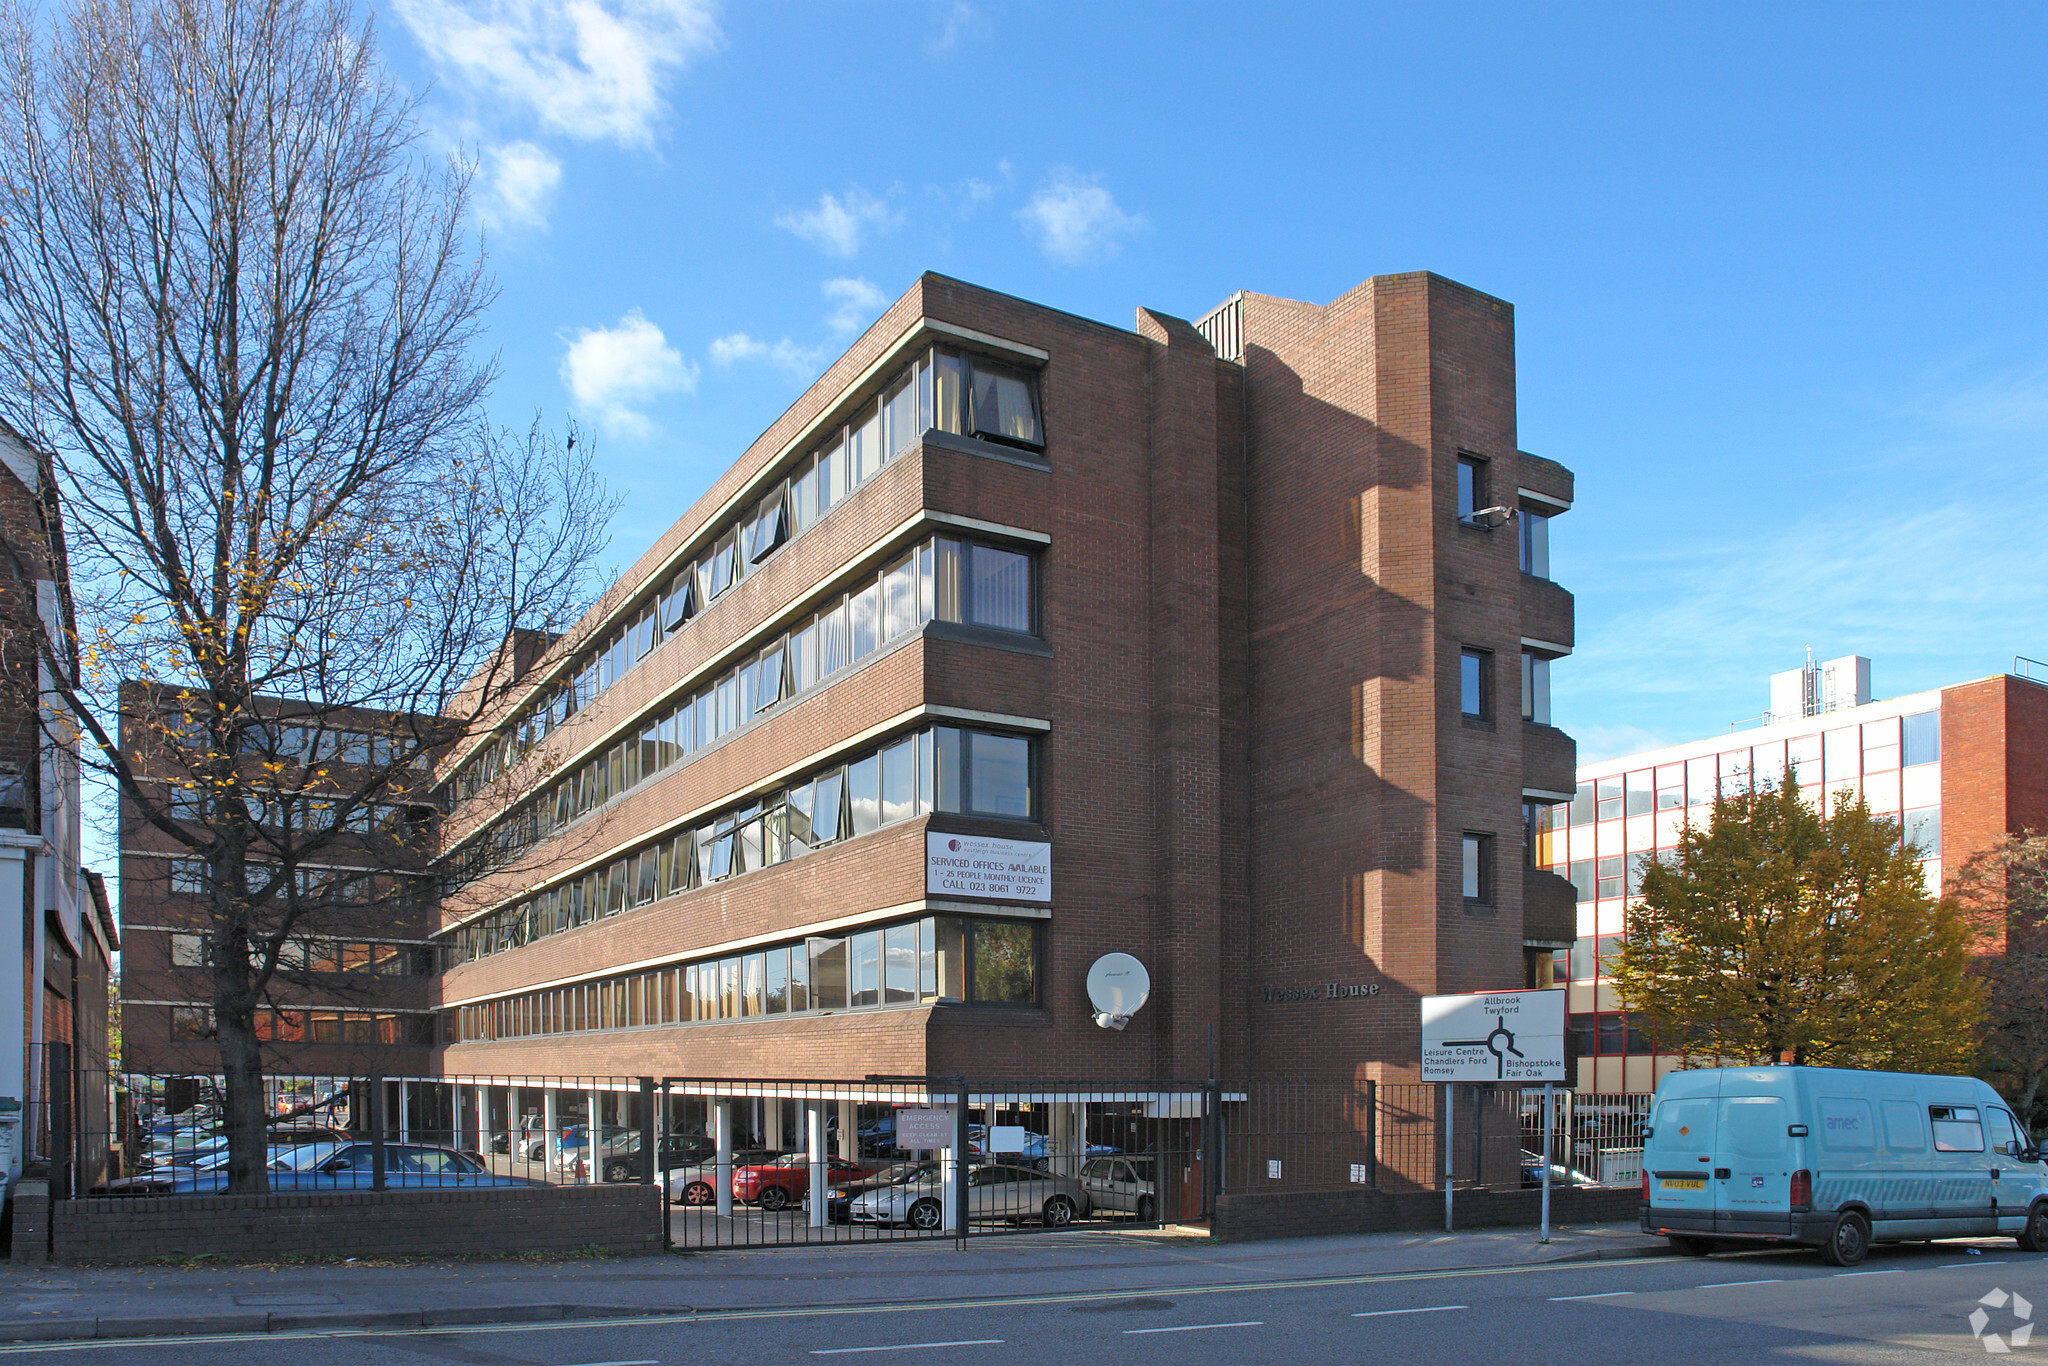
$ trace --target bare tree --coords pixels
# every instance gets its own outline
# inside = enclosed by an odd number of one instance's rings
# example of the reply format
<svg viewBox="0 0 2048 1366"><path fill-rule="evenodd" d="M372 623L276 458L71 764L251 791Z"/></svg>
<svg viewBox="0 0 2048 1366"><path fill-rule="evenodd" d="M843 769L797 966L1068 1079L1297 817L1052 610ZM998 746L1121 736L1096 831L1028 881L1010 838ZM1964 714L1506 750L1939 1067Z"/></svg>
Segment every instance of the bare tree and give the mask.
<svg viewBox="0 0 2048 1366"><path fill-rule="evenodd" d="M2000 836L1993 846L1968 860L1951 879L1952 893L1972 917L1981 938L1976 970L1988 985L1985 1058L2031 1132L2041 1129L2039 1110L2048 1099L2048 991L2048 835L2030 832Z"/></svg>
<svg viewBox="0 0 2048 1366"><path fill-rule="evenodd" d="M470 170L419 154L414 106L379 67L372 28L337 0L74 0L48 24L19 0L5 0L0 43L0 417L46 453L70 534L79 638L52 629L37 643L52 703L76 715L87 765L116 786L126 812L203 865L212 1014L227 1096L231 1190L265 1189L263 1058L256 1017L293 966L291 946L321 914L362 898L348 882L418 869L432 844L431 763L502 711L534 641L550 640L579 614L610 510L574 442L489 430L480 412L493 369L475 353L491 287L466 220ZM364 870L338 879L307 871L334 862Z"/></svg>

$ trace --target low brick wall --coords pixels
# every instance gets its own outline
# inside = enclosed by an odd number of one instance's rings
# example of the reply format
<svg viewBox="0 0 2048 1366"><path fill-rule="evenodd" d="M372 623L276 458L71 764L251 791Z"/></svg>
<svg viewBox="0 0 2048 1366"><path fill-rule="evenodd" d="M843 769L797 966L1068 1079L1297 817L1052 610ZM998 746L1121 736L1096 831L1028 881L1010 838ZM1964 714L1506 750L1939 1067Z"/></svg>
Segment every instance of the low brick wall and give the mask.
<svg viewBox="0 0 2048 1366"><path fill-rule="evenodd" d="M334 1256L504 1254L531 1251L572 1251L593 1246L615 1254L657 1253L664 1249L660 1192L650 1184L599 1184L559 1187L303 1192L243 1196L87 1198L54 1202L50 1217L52 1259L67 1262L135 1262L173 1255L257 1258L312 1255Z"/></svg>
<svg viewBox="0 0 2048 1366"><path fill-rule="evenodd" d="M1230 1241L1390 1230L1422 1230L1443 1228L1442 1191L1389 1193L1362 1187L1319 1191L1279 1191L1268 1193L1226 1193L1218 1197L1212 1231L1219 1240ZM1460 1190L1456 1192L1454 1221L1457 1228L1539 1224L1540 1190ZM1631 1221L1638 1216L1641 1196L1637 1186L1606 1188L1553 1188L1551 1212L1553 1224Z"/></svg>

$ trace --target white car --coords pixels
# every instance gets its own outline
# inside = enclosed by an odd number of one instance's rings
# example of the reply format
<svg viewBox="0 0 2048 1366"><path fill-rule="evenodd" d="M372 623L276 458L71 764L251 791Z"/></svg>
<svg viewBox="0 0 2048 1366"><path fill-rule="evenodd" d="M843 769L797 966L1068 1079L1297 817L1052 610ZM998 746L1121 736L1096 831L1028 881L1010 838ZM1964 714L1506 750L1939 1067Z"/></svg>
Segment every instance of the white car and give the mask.
<svg viewBox="0 0 2048 1366"><path fill-rule="evenodd" d="M1090 1211L1089 1197L1079 1181L1022 1167L992 1164L972 1168L967 1172L969 1221L1041 1219L1048 1227L1066 1226ZM867 1191L854 1199L850 1209L851 1222L906 1226L923 1231L937 1231L944 1223L942 1174L934 1170L900 1184Z"/></svg>

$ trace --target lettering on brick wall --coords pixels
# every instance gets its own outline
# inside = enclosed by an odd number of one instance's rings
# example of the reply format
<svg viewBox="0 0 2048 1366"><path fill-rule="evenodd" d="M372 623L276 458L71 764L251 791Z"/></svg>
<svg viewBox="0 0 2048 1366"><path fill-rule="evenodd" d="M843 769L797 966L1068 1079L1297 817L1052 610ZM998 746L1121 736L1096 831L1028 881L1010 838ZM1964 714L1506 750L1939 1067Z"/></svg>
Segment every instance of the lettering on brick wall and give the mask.
<svg viewBox="0 0 2048 1366"><path fill-rule="evenodd" d="M1333 982L1302 987L1261 987L1254 989L1258 1000L1271 1003L1320 1000L1327 1001L1355 998L1375 998L1381 993L1381 983L1345 983Z"/></svg>

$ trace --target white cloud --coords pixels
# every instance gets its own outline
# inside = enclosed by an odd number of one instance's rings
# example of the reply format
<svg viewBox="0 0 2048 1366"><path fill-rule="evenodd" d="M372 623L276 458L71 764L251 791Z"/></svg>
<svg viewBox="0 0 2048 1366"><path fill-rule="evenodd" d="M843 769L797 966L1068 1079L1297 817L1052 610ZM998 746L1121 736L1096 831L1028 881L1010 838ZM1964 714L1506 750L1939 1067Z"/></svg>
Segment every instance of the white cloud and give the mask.
<svg viewBox="0 0 2048 1366"><path fill-rule="evenodd" d="M850 258L858 252L863 234L869 228L886 228L898 221L886 203L857 186L850 189L843 198L828 192L821 195L816 208L780 215L775 222L830 255Z"/></svg>
<svg viewBox="0 0 2048 1366"><path fill-rule="evenodd" d="M549 207L562 175L562 163L547 150L531 142L520 141L489 149L484 156L488 179L486 192L480 203L480 216L487 225L506 228L546 228Z"/></svg>
<svg viewBox="0 0 2048 1366"><path fill-rule="evenodd" d="M955 0L943 10L939 23L939 28L926 43L927 52L935 56L944 55L963 47L970 42L987 37L991 31L991 24L987 16L966 0Z"/></svg>
<svg viewBox="0 0 2048 1366"><path fill-rule="evenodd" d="M1060 264L1076 265L1113 257L1125 239L1146 227L1144 215L1125 213L1098 179L1063 167L1054 169L1017 216L1046 257Z"/></svg>
<svg viewBox="0 0 2048 1366"><path fill-rule="evenodd" d="M822 282L821 291L834 306L827 320L833 331L842 334L858 331L875 317L888 300L888 296L863 277L839 277Z"/></svg>
<svg viewBox="0 0 2048 1366"><path fill-rule="evenodd" d="M815 372L820 355L819 349L799 347L786 336L773 344L758 340L744 333L734 333L714 339L708 349L712 361L722 367L741 362L763 361L797 376L806 377Z"/></svg>
<svg viewBox="0 0 2048 1366"><path fill-rule="evenodd" d="M559 373L577 406L614 433L643 437L653 433L655 424L634 406L670 392L694 390L699 371L668 344L662 330L634 308L610 328L580 328L566 338L568 345Z"/></svg>
<svg viewBox="0 0 2048 1366"><path fill-rule="evenodd" d="M468 85L531 109L544 125L576 138L632 145L651 143L655 125L667 107L661 89L670 74L718 45L719 33L708 0L398 0L396 11L433 62L447 74Z"/></svg>

